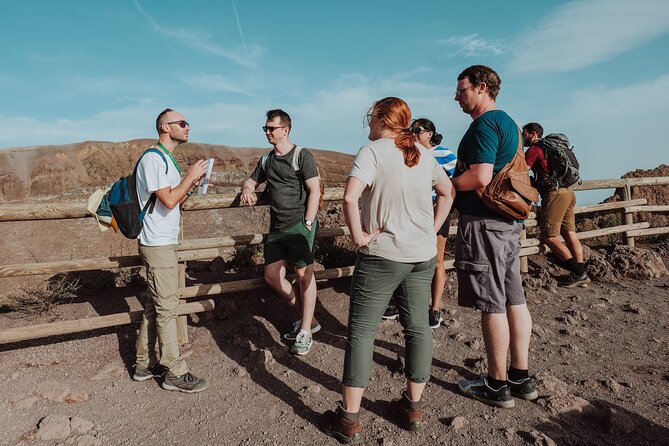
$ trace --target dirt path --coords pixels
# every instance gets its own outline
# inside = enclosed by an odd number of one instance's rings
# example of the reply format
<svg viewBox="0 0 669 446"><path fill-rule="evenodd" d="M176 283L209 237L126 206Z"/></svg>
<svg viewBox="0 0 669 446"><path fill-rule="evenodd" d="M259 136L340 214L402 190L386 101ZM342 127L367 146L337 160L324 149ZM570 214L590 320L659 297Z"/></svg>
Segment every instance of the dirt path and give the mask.
<svg viewBox="0 0 669 446"><path fill-rule="evenodd" d="M225 298L220 317L195 317L188 328L192 343L187 361L192 371L209 379L212 387L202 394L187 395L161 390L157 382L134 383L127 372L133 361L134 327L95 332L50 343L13 345L0 351L0 411L0 445L30 444L251 445L337 444L318 430L320 414L334 407L339 396L348 305L347 280L339 280L320 290L318 316L323 327L309 356L299 358L289 354L279 335L291 323L277 299L260 293ZM531 350L532 371L537 378L541 397L537 403L519 401L513 410L496 410L459 395L455 384L460 376L470 377L484 369L484 351L476 312L455 307L453 285L448 286L446 302L448 325L434 332L435 351L432 377L425 394L425 430L415 435L397 428L387 403L404 387L400 364L403 340L398 322L385 321L381 324L375 350L373 380L364 403L363 424L365 444L402 445L444 444L461 445L487 444L588 445L612 444L669 445L669 278L659 280L596 284L584 289L527 292L535 324ZM88 302L61 306L62 317L80 317L98 312ZM133 308L140 306L134 297L126 297L124 307ZM0 323L17 324L3 315Z"/></svg>

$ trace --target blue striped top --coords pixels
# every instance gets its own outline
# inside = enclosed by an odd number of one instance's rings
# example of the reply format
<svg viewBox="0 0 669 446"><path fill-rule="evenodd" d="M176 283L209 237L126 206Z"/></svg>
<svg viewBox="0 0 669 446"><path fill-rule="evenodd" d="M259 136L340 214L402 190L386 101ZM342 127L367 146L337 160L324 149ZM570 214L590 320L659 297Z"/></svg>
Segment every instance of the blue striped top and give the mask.
<svg viewBox="0 0 669 446"><path fill-rule="evenodd" d="M444 170L447 174L449 178L453 177L457 159L455 154L449 149L439 146L430 149L430 152L434 157L437 162ZM436 200L436 194L433 189L432 194L433 201Z"/></svg>

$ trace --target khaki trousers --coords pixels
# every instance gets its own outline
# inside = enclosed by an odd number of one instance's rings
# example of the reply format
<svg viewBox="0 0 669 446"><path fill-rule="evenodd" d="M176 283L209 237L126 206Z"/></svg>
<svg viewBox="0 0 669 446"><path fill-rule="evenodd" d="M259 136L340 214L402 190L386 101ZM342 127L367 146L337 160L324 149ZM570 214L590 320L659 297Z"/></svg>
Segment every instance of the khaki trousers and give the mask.
<svg viewBox="0 0 669 446"><path fill-rule="evenodd" d="M146 268L149 298L145 308L136 344L136 364L141 367L149 367L154 365L158 362L156 350L156 339L160 347L160 363L177 376L184 374L188 371L186 363L180 354L177 332L177 322L179 301L178 296L178 270L177 245L155 246L146 246L139 244L139 252Z"/></svg>

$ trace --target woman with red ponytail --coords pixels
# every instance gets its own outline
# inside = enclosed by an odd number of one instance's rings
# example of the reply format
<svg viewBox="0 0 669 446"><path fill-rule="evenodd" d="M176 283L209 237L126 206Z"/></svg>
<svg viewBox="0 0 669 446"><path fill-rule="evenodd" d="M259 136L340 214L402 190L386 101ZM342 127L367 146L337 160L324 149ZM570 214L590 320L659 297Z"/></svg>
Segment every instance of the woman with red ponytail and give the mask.
<svg viewBox="0 0 669 446"><path fill-rule="evenodd" d="M425 148L416 144L414 133L410 130L411 112L404 100L390 96L374 103L366 115L370 142L360 149L347 180L343 206L344 214L354 245L359 248L351 286L348 328L343 377L343 401L335 410L326 412L325 431L346 444L361 442L360 407L364 391L370 381L374 343L379 322L394 292L406 339L405 370L408 385L392 403L400 424L405 428L414 431L422 429L421 395L429 378L432 356L432 336L427 313L431 295L431 284L436 262L436 232L443 224L453 202L454 193L447 175ZM433 186L438 196L433 210L431 191Z"/></svg>

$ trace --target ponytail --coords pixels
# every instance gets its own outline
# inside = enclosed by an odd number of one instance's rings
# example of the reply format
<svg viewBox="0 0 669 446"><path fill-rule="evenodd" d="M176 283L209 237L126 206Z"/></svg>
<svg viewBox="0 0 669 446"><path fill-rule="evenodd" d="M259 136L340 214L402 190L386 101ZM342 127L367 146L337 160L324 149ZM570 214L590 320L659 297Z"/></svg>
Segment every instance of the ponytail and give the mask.
<svg viewBox="0 0 669 446"><path fill-rule="evenodd" d="M415 140L415 135L412 130L407 128L402 130L394 140L396 146L402 151L404 159L404 164L409 167L412 167L418 164L420 159L420 151L416 145Z"/></svg>

